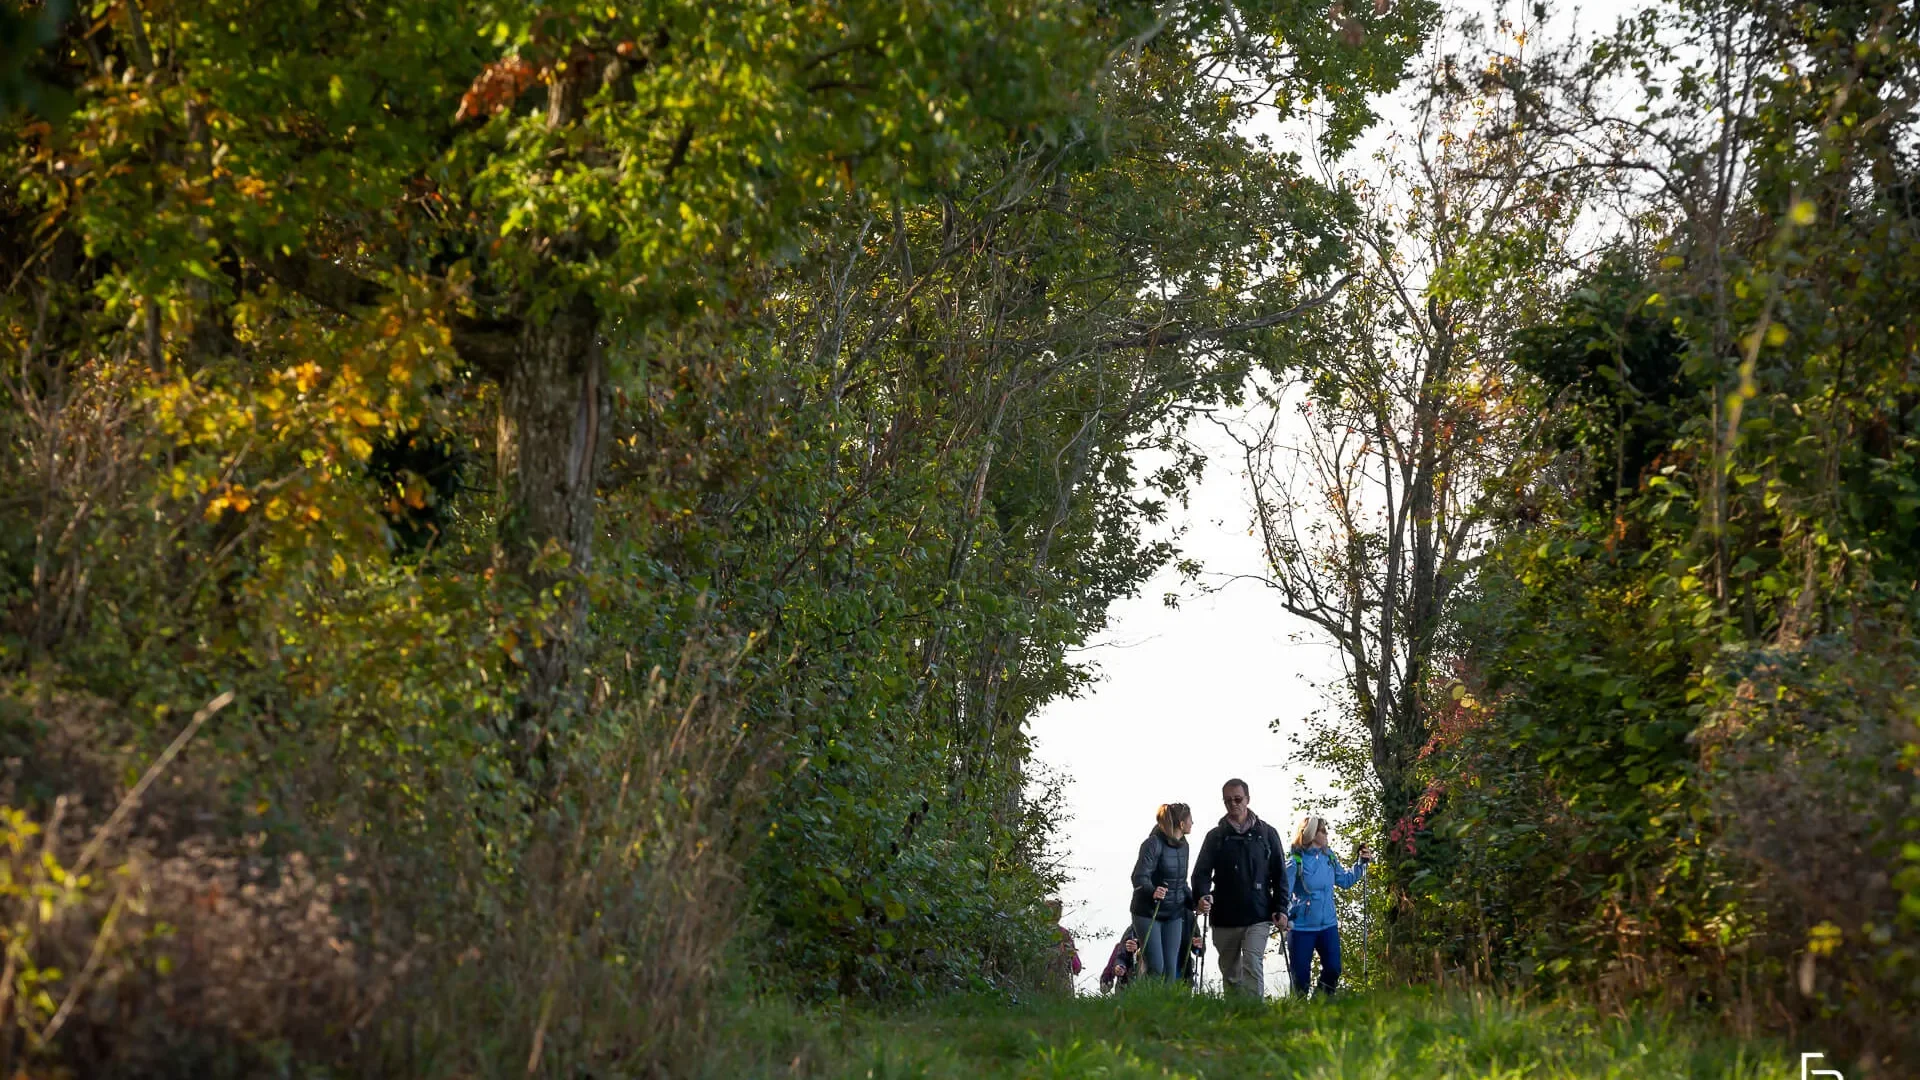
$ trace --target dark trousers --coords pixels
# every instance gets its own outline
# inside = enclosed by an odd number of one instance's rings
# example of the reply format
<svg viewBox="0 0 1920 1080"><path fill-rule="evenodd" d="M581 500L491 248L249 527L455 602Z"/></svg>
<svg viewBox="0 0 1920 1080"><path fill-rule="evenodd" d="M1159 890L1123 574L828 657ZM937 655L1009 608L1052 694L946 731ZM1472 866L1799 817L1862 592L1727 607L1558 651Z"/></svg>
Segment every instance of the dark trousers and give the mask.
<svg viewBox="0 0 1920 1080"><path fill-rule="evenodd" d="M1187 947L1183 919L1177 911L1173 916L1156 921L1146 916L1133 916L1133 927L1137 937L1142 939L1148 973L1171 980L1179 978L1181 957Z"/></svg>
<svg viewBox="0 0 1920 1080"><path fill-rule="evenodd" d="M1336 990L1341 968L1340 939L1336 925L1316 930L1290 930L1288 944L1293 992L1300 996L1308 995L1312 959L1315 952L1319 954L1321 962L1320 990L1322 994L1331 994Z"/></svg>

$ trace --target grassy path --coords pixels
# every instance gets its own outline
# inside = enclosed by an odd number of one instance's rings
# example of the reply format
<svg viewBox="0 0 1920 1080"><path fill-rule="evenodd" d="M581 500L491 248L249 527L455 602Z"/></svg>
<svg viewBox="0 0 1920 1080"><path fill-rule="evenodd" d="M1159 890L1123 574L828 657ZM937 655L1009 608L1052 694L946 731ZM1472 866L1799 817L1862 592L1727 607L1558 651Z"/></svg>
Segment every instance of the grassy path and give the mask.
<svg viewBox="0 0 1920 1080"><path fill-rule="evenodd" d="M1350 997L1327 1006L1283 1001L1262 1005L1139 989L1117 997L1011 1003L992 999L958 999L900 1013L808 1012L761 1005L730 1022L710 1063L715 1076L913 1078L1207 1078L1296 1077L1306 1080L1495 1080L1593 1078L1612 1080L1785 1080L1798 1075L1796 1060L1779 1043L1734 1041L1652 1015L1620 1020L1568 1005L1518 1006L1493 998L1399 992Z"/></svg>

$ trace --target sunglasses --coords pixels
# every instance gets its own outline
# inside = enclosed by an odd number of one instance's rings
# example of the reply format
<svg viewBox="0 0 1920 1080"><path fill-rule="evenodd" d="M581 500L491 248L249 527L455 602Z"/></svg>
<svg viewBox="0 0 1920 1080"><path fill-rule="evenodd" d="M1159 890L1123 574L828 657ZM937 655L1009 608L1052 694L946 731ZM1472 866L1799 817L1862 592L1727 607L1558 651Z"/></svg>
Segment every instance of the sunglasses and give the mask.
<svg viewBox="0 0 1920 1080"><path fill-rule="evenodd" d="M1223 796L1223 801L1230 805L1243 803L1247 802L1247 796Z"/></svg>

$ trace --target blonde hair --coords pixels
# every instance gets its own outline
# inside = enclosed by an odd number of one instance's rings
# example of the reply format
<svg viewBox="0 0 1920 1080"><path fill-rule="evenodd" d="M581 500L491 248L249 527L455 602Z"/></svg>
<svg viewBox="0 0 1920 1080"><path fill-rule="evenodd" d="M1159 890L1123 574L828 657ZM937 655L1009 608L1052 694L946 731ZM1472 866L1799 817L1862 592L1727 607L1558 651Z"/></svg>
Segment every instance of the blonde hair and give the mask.
<svg viewBox="0 0 1920 1080"><path fill-rule="evenodd" d="M1178 828L1182 822L1191 821L1192 817L1190 806L1184 803L1160 804L1155 813L1157 827L1168 839L1179 839Z"/></svg>
<svg viewBox="0 0 1920 1080"><path fill-rule="evenodd" d="M1320 828L1327 825L1326 818L1316 815L1307 815L1302 821L1295 835L1292 846L1296 850L1304 850L1312 845L1314 839Z"/></svg>

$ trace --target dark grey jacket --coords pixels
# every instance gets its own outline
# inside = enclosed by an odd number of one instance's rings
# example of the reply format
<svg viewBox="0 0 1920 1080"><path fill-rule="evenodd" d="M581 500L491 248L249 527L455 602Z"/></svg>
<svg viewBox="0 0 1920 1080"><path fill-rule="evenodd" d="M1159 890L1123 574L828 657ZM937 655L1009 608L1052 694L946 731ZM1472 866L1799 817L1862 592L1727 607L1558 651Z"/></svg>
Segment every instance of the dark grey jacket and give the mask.
<svg viewBox="0 0 1920 1080"><path fill-rule="evenodd" d="M1164 899L1158 902L1158 918L1165 919L1183 916L1185 909L1195 906L1187 881L1190 846L1185 840L1171 841L1156 827L1142 844L1132 875L1134 890L1130 912L1137 916L1153 916L1157 905L1152 895L1157 887L1166 886L1168 891Z"/></svg>
<svg viewBox="0 0 1920 1080"><path fill-rule="evenodd" d="M1196 897L1214 895L1211 923L1224 928L1243 927L1270 920L1288 910L1288 897L1286 849L1276 829L1256 816L1246 833L1237 832L1226 817L1206 835L1196 858L1191 891Z"/></svg>

